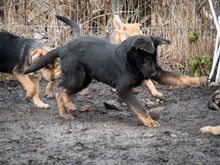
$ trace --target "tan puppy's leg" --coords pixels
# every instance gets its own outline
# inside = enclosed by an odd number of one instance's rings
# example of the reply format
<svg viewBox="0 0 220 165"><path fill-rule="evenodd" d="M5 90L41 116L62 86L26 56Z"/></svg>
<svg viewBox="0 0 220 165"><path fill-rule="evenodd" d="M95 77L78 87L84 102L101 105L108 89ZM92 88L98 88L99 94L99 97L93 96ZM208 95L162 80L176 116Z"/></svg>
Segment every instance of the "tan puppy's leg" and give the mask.
<svg viewBox="0 0 220 165"><path fill-rule="evenodd" d="M216 135L220 135L220 126L204 126L206 127L202 127L200 130L200 132L205 133L210 133Z"/></svg>
<svg viewBox="0 0 220 165"><path fill-rule="evenodd" d="M166 82L171 85L184 86L199 86L207 83L207 78L205 77L195 77L185 76L181 76L178 78L173 77L169 77L164 81L168 81Z"/></svg>
<svg viewBox="0 0 220 165"><path fill-rule="evenodd" d="M52 98L53 96L52 91L54 82L52 81L48 81L48 82L45 89L45 96L48 98Z"/></svg>
<svg viewBox="0 0 220 165"><path fill-rule="evenodd" d="M48 98L52 98L53 94L52 96L53 83L52 78L53 78L52 71L48 70L50 69L43 68L39 70L41 71L39 72L41 72L43 76L48 82L46 86L45 92L45 96Z"/></svg>
<svg viewBox="0 0 220 165"><path fill-rule="evenodd" d="M39 90L40 86L39 85L40 81L38 77L34 77L34 75L32 79L35 85L35 91L36 91L33 97L33 101L35 105L39 108L43 108L41 109L45 108L45 109L49 108L49 105L44 103L40 100L40 91Z"/></svg>
<svg viewBox="0 0 220 165"><path fill-rule="evenodd" d="M30 99L33 97L36 91L35 85L34 84L30 79L28 75L23 75L17 72L15 68L13 71L13 75L21 84L26 91L26 95L25 98L29 100Z"/></svg>
<svg viewBox="0 0 220 165"><path fill-rule="evenodd" d="M179 75L175 73L168 71L166 71L160 68L160 69L157 70L157 74L155 76L151 77L151 79L156 81L161 84L175 86L180 86L184 87L191 86L195 86L206 85L208 81L206 77L192 77L183 75Z"/></svg>
<svg viewBox="0 0 220 165"><path fill-rule="evenodd" d="M145 80L144 82L145 86L147 86L150 91L152 95L153 96L160 99L164 99L164 97L162 93L157 91L152 81L149 79L150 80Z"/></svg>
<svg viewBox="0 0 220 165"><path fill-rule="evenodd" d="M65 110L64 102L62 96L62 91L61 93L59 89L56 95L56 99L58 110L59 116L64 119L68 120L72 120L76 118L75 117L71 115L66 113Z"/></svg>
<svg viewBox="0 0 220 165"><path fill-rule="evenodd" d="M51 80L53 77L53 69L51 68L44 68L40 69L40 71L45 79L49 82L48 83L45 90L45 96L48 98L52 98L52 94L53 82ZM40 58L41 57L46 54L50 51L52 50L52 49L48 47L46 47L42 48L36 49L31 52L32 56L32 61L33 63L37 62Z"/></svg>

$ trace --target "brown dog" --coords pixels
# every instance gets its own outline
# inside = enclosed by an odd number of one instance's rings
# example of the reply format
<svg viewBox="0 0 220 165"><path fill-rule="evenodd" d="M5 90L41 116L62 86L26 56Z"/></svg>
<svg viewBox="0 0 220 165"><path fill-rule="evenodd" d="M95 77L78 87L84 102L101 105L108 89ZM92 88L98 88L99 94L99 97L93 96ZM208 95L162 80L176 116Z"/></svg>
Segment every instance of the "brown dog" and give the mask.
<svg viewBox="0 0 220 165"><path fill-rule="evenodd" d="M212 98L208 103L208 107L213 110L220 110L220 90L218 90L213 93L211 98ZM220 135L220 126L204 126L206 127L202 127L200 130L200 132L205 133L210 133L216 135Z"/></svg>
<svg viewBox="0 0 220 165"><path fill-rule="evenodd" d="M51 47L37 40L27 38L23 38L13 34L6 32L0 32L0 72L8 73L13 75L21 84L26 91L26 99L32 99L35 105L40 108L49 108L49 105L42 102L40 98L39 85L40 80L41 76L36 72L32 74L28 75L23 75L23 71L31 64L37 62L39 58L51 51L52 49ZM55 65L55 61L54 61L39 71L48 82L45 90L45 94L47 98L51 98L52 96L53 78L54 80L55 74L56 69L54 65Z"/></svg>

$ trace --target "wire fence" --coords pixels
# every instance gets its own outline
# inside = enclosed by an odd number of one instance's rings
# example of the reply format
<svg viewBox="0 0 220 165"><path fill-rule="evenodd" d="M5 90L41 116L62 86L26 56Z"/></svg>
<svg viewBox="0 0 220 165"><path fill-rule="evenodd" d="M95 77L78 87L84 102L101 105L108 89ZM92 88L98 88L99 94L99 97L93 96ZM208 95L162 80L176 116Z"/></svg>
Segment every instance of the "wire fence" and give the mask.
<svg viewBox="0 0 220 165"><path fill-rule="evenodd" d="M118 14L125 22L132 23L141 23L143 33L147 35L157 35L171 40L173 44L166 46L161 46L159 49L160 56L158 58L164 69L177 71L186 74L192 74L188 62L189 57L201 57L206 55L212 58L216 33L208 4L205 0L194 0L190 1L176 0L123 0L119 1L113 0L61 0L41 0L37 1L29 0L13 0L9 1L3 0L3 4L0 3L0 29L12 32L22 36L40 39L46 41L51 45L55 47L66 43L72 39L73 35L69 27L65 26L55 18L55 14L62 15L66 15L72 19L76 20L80 24L81 28L82 34L95 35L106 38L108 38L112 31L112 14ZM191 34L195 34L197 38L195 42L191 42L189 38ZM216 0L214 2L216 10L220 8L220 2Z"/></svg>

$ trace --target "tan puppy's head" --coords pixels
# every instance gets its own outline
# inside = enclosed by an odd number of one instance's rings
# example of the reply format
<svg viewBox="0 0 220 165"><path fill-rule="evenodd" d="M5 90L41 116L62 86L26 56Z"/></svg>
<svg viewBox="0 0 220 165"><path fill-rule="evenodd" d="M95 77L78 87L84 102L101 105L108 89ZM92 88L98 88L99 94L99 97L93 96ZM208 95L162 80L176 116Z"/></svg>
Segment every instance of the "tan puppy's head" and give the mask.
<svg viewBox="0 0 220 165"><path fill-rule="evenodd" d="M129 37L130 36L137 35L141 35L142 33L142 31L140 29L141 24L135 23L134 24L128 23L123 23L123 22L118 15L114 15L112 20L113 28L113 32L111 38L111 42L115 44L119 44Z"/></svg>
<svg viewBox="0 0 220 165"><path fill-rule="evenodd" d="M47 81L51 81L53 78L57 78L61 76L60 68L58 60L57 59L55 60L51 63L47 65L48 66L41 69L40 70L40 71L44 77ZM31 57L32 63L33 63L37 62L39 59L50 51L52 50L52 48L45 46L44 47L38 48L33 50L31 53L32 59Z"/></svg>

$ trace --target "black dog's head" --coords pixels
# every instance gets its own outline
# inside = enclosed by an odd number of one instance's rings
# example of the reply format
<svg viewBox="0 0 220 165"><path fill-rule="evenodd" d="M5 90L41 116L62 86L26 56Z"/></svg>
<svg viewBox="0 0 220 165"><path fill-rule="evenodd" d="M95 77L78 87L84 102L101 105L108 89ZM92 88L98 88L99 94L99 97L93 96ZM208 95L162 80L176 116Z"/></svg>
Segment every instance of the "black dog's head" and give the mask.
<svg viewBox="0 0 220 165"><path fill-rule="evenodd" d="M131 66L131 69L139 71L143 74L144 78L144 79L148 79L156 74L157 62L157 46L161 44L169 44L170 42L169 40L159 37L153 36L135 35L137 36L132 36L126 39L119 47L122 50L126 53L126 60L129 65L130 68Z"/></svg>

